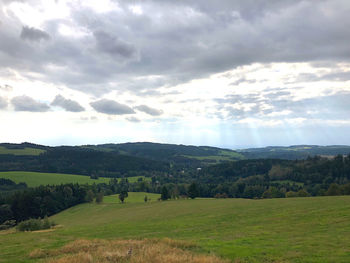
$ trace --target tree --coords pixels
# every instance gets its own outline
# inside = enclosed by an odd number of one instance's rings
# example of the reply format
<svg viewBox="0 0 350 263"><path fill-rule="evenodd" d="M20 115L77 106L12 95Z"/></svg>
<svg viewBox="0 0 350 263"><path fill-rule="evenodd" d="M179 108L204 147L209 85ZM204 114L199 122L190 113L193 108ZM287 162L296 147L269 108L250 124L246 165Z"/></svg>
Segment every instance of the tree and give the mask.
<svg viewBox="0 0 350 263"><path fill-rule="evenodd" d="M166 186L164 186L162 187L161 196L161 200L165 200L169 199L169 194L168 190Z"/></svg>
<svg viewBox="0 0 350 263"><path fill-rule="evenodd" d="M197 187L196 183L192 182L194 183L191 183L188 189L188 198L189 196L192 200L193 199L199 195L198 187Z"/></svg>
<svg viewBox="0 0 350 263"><path fill-rule="evenodd" d="M339 185L334 183L332 183L329 187L326 193L327 195L332 196L341 195L342 193L341 194L341 189Z"/></svg>
<svg viewBox="0 0 350 263"><path fill-rule="evenodd" d="M126 190L122 190L119 195L120 196L118 196L121 202L124 203L125 198L129 197L128 196L128 192Z"/></svg>
<svg viewBox="0 0 350 263"><path fill-rule="evenodd" d="M90 203L93 202L94 196L94 192L93 194L92 190L88 190L85 197L85 200Z"/></svg>
<svg viewBox="0 0 350 263"><path fill-rule="evenodd" d="M100 192L96 194L96 203L98 203L98 204L103 202L103 196L104 198L103 192Z"/></svg>
<svg viewBox="0 0 350 263"><path fill-rule="evenodd" d="M302 189L298 191L298 197L307 197L311 195L304 189Z"/></svg>
<svg viewBox="0 0 350 263"><path fill-rule="evenodd" d="M287 198L297 197L298 195L298 193L293 191L287 191L289 192L285 192L287 193L285 194Z"/></svg>
<svg viewBox="0 0 350 263"><path fill-rule="evenodd" d="M265 191L262 195L262 198L281 198L285 197L285 194L281 191L275 187L271 187Z"/></svg>
<svg viewBox="0 0 350 263"><path fill-rule="evenodd" d="M0 225L4 222L8 220L13 219L13 214L11 208L11 206L7 204L3 204L5 205L0 205Z"/></svg>

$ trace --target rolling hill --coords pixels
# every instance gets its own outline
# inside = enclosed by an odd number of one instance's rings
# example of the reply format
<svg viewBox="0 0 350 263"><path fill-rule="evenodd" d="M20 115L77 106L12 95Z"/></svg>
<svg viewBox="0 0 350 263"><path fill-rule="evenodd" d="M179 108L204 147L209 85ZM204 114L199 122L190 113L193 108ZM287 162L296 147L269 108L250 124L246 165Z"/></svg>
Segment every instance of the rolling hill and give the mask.
<svg viewBox="0 0 350 263"><path fill-rule="evenodd" d="M41 258L29 257L40 247L41 256L50 255L49 251L55 251L70 242L80 239L90 240L95 239L102 240L142 240L146 238L151 240L167 238L194 243L192 250L202 253L212 253L235 262L348 262L349 258L350 230L350 196L340 196L336 197L317 197L257 200L237 199L202 199L144 203L140 201L123 204L107 201L101 204L84 204L73 207L50 218L58 224L56 228L48 231L24 232L5 231L0 234L0 257L3 262L32 262ZM56 258L51 255L48 259Z"/></svg>
<svg viewBox="0 0 350 263"><path fill-rule="evenodd" d="M294 146L285 147L279 146L273 146L261 148L253 148L238 150L237 151L248 159L263 159L267 158L280 159L287 159L291 160L300 159L305 159L309 156L313 156L318 155L322 156L331 157L339 154L346 155L350 154L350 146L336 145L327 146L309 145L298 145Z"/></svg>
<svg viewBox="0 0 350 263"><path fill-rule="evenodd" d="M81 146L83 147L96 150L108 152L117 152L119 153L162 161L171 162L178 164L187 164L192 162L197 165L210 164L216 163L222 161L232 161L244 159L244 155L232 150L206 146L191 146L185 145L165 144L145 142L140 142L136 143L111 144L93 145Z"/></svg>

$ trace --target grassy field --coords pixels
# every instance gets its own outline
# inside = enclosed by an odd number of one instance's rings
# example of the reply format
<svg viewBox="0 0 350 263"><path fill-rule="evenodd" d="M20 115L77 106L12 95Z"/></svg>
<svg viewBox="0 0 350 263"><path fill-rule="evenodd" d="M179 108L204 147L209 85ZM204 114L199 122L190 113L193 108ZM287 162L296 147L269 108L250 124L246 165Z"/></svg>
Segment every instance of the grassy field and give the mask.
<svg viewBox="0 0 350 263"><path fill-rule="evenodd" d="M57 249L64 245L77 239L119 239L168 238L193 242L198 245L198 251L202 253L212 252L222 257L238 262L350 262L350 196L299 198L255 200L237 199L202 199L144 203L141 199L146 193L139 193L138 201L133 201L132 194L126 204L120 204L115 197L106 197L104 204L84 204L74 207L52 217L60 226L51 232L37 232L17 233L13 231L0 232L0 262L32 262L36 260L28 258L29 253L37 248L50 249Z"/></svg>
<svg viewBox="0 0 350 263"><path fill-rule="evenodd" d="M28 148L28 147L21 149L9 149L3 146L0 146L0 154L4 154L21 155L38 155L45 152L45 150L33 148Z"/></svg>
<svg viewBox="0 0 350 263"><path fill-rule="evenodd" d="M16 171L10 172L0 172L0 178L5 178L10 179L17 183L21 182L25 182L29 187L33 187L41 185L55 185L69 183L89 184L98 183L108 183L111 178L107 178L101 177L96 180L92 179L88 176L76 175L68 174L48 173L30 172ZM139 177L128 177L129 182L136 182ZM149 180L149 177L144 179Z"/></svg>
<svg viewBox="0 0 350 263"><path fill-rule="evenodd" d="M208 156L200 156L182 155L185 157L195 159L202 161L207 160L215 161L217 163L224 161L228 161L241 160L245 158L243 155L237 152L228 151L224 150L220 150L219 154L218 155Z"/></svg>

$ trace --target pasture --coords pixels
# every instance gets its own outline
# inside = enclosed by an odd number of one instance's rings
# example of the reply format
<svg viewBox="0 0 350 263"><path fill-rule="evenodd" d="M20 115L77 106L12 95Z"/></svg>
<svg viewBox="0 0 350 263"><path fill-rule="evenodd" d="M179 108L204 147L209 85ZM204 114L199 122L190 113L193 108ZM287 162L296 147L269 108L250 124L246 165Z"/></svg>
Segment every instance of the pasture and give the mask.
<svg viewBox="0 0 350 263"><path fill-rule="evenodd" d="M69 183L90 184L97 183L95 184L102 183L108 183L111 178L101 177L97 179L92 179L88 176L70 174L48 173L35 172L15 171L11 171L9 172L0 172L0 178L4 178L9 179L17 183L21 182L25 182L29 187L33 187L41 185L56 185ZM129 182L136 182L140 176L134 177L128 177ZM144 178L149 179L150 178Z"/></svg>
<svg viewBox="0 0 350 263"><path fill-rule="evenodd" d="M105 197L105 202L101 204L82 204L64 211L52 217L59 226L54 231L18 233L10 230L0 233L0 262L34 262L35 260L28 257L29 253L38 248L47 249L58 249L64 245L77 239L136 240L147 238L151 239L168 238L189 242L196 244L195 252L206 253L214 253L219 256L237 262L349 262L350 256L350 196L294 198L255 200L241 199L205 199L166 201L159 201L147 203L141 202L146 193L138 193L139 197L138 201L131 203L133 193L130 193L130 199L124 204L119 203L116 197Z"/></svg>
<svg viewBox="0 0 350 263"><path fill-rule="evenodd" d="M46 151L42 149L38 149L34 148L26 147L22 149L10 149L3 146L0 146L0 154L20 155L38 155L42 153L46 152Z"/></svg>

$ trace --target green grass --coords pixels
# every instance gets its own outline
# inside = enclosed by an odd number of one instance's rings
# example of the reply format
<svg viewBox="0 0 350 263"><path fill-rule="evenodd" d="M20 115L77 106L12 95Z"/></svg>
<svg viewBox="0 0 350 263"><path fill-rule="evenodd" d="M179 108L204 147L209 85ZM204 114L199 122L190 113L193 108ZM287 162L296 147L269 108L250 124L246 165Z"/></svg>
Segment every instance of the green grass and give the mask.
<svg viewBox="0 0 350 263"><path fill-rule="evenodd" d="M244 157L242 154L225 150L220 150L218 155L199 156L185 155L181 155L187 158L189 158L196 159L201 161L210 160L214 161L217 163L224 161L231 161L244 159Z"/></svg>
<svg viewBox="0 0 350 263"><path fill-rule="evenodd" d="M111 178L100 177L100 178L96 180L92 179L88 176L68 174L48 173L32 172L14 171L9 172L0 172L0 178L6 178L11 180L17 183L21 182L25 182L29 187L33 187L41 185L55 185L69 183L90 184L97 183L95 184L102 183L108 183ZM130 177L128 178L129 182L136 182L140 176ZM150 178L146 178L142 177L146 180L150 180Z"/></svg>
<svg viewBox="0 0 350 263"><path fill-rule="evenodd" d="M159 238L168 237L174 239L194 241L198 245L200 252L212 252L224 257L242 262L350 262L350 196L299 198L257 200L232 199L202 199L144 203L140 201L133 203L130 192L130 202L125 204L110 202L112 197L106 198L104 204L84 204L74 207L52 217L55 222L62 226L51 232L16 233L9 231L0 233L0 262L34 262L28 258L28 253L36 248L50 249L60 247L68 242L79 238L128 239L151 238ZM141 192L140 197L145 195Z"/></svg>
<svg viewBox="0 0 350 263"><path fill-rule="evenodd" d="M0 146L0 154L4 154L21 155L38 155L47 151L44 150L42 149L31 148L27 147L22 149L9 149L3 146Z"/></svg>

